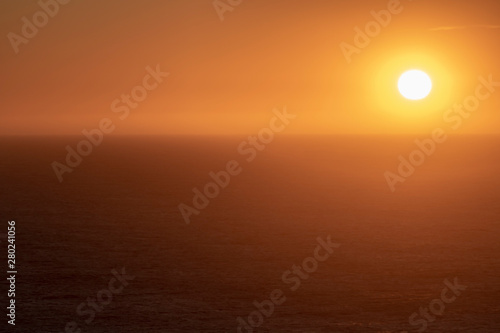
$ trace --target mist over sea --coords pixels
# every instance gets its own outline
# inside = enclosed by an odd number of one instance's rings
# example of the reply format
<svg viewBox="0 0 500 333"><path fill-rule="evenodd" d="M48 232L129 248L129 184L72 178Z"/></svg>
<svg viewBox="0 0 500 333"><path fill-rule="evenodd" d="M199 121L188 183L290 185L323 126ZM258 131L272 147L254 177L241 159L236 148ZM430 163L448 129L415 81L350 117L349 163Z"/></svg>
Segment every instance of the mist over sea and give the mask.
<svg viewBox="0 0 500 333"><path fill-rule="evenodd" d="M70 173L65 173L60 184L51 166L52 161L64 162L66 145L75 146L81 137L1 137L0 142L2 248L6 249L7 220L16 220L16 331L25 333L64 332L66 324L73 321L82 332L108 333L137 332L237 332L239 316L247 321L257 302L268 300L272 291L280 288L286 298L254 332L417 332L421 325L410 325L408 318L441 297L446 280L457 280L467 288L446 305L442 314L428 322L427 332L500 332L500 171L500 137L488 136L451 136L392 193L384 176L385 171L397 172L400 154L406 157L416 148L414 136L278 136L249 163L236 149L246 136L210 137L108 137ZM193 188L202 189L211 179L208 173L223 170L231 159L240 162L241 172L186 225L178 207L182 203L193 206ZM294 291L281 275L314 254L318 237L341 244ZM124 270L134 278L99 311L83 306L84 316L77 313L78 306L109 287L114 271ZM1 293L7 294L7 284L3 282ZM7 308L5 296L0 307Z"/></svg>

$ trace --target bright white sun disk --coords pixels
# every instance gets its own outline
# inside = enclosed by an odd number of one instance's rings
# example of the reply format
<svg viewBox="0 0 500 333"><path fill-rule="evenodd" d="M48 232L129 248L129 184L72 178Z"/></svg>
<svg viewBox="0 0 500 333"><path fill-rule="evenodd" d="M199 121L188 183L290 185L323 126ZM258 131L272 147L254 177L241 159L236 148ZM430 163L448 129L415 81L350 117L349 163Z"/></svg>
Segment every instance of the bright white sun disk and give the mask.
<svg viewBox="0 0 500 333"><path fill-rule="evenodd" d="M428 96L432 89L432 82L429 76L424 72L420 70L411 70L402 74L398 82L398 88L402 96L408 99L413 100L420 100Z"/></svg>

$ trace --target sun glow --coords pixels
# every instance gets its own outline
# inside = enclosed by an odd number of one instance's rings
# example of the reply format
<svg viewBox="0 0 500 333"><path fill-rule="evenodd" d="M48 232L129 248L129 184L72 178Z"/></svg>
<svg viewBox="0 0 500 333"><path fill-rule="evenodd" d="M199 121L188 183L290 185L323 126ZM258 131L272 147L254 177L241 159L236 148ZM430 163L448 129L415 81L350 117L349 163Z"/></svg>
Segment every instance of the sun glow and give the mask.
<svg viewBox="0 0 500 333"><path fill-rule="evenodd" d="M360 73L368 71L369 66L377 66L377 70L370 73L367 83L366 97L370 102L367 108L378 115L385 123L380 125L383 130L389 132L405 133L422 131L431 124L439 123L442 119L444 113L454 102L453 97L458 88L459 79L452 69L457 65L443 54L430 51L421 51L417 52L405 51L397 52L397 55L382 57L360 69ZM411 99L407 97L415 98L417 94L413 95L412 90L414 86L411 80L408 86L409 91L406 98L398 85L405 73L418 69L431 79L430 89L427 94L421 93L422 99ZM421 88L416 87L417 91Z"/></svg>

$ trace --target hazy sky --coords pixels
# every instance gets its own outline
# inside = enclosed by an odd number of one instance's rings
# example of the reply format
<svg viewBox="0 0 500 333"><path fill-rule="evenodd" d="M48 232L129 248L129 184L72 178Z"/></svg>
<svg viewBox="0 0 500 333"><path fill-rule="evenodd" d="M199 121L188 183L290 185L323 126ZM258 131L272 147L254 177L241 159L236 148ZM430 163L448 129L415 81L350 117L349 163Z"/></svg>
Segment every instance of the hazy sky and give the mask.
<svg viewBox="0 0 500 333"><path fill-rule="evenodd" d="M288 110L298 116L286 133L355 134L382 133L426 133L442 124L445 111L455 103L461 103L467 95L474 94L480 75L486 77L490 74L500 83L500 2L496 0L401 0L402 13L391 15L391 22L378 33L348 63L340 47L343 42L354 45L355 27L363 29L373 18L370 12L387 9L389 1L369 0L358 1L308 0L245 0L224 14L222 22L211 0L163 0L121 1L73 0L62 6L35 35L13 46L12 33L23 38L23 16L31 23L40 6L36 1L0 1L0 26L4 37L1 46L0 63L2 76L0 134L78 134L84 129L96 128L102 118L111 118L116 125L115 134L145 133L166 134L217 134L252 133L267 125L273 108L287 106ZM434 96L421 103L405 101L393 89L400 70L422 67L435 80ZM110 105L144 81L147 65L154 69L157 65L169 74L123 121ZM500 120L500 86L464 124L459 133L498 133Z"/></svg>

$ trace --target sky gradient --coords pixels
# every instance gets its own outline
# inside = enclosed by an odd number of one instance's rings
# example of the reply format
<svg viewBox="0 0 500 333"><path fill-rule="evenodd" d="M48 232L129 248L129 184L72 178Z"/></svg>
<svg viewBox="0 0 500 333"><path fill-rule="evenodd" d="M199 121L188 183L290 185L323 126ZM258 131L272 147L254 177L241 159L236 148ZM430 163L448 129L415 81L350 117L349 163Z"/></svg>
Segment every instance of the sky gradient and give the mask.
<svg viewBox="0 0 500 333"><path fill-rule="evenodd" d="M0 63L3 82L1 96L0 135L45 135L80 134L83 129L97 128L101 119L110 118L116 123L116 135L137 134L250 134L267 125L274 109L285 107L298 118L285 134L427 134L443 124L443 114L455 103L462 103L465 97L474 93L480 76L500 80L499 48L500 6L499 1L431 0L401 0L401 13L392 15L391 22L348 62L339 46L343 43L354 44L355 26L364 29L367 23L374 20L371 11L387 10L388 1L335 1L321 0L299 1L244 0L220 18L211 0L88 1L74 0L60 6L58 11L28 42L18 45L18 54L8 37L9 33L22 35L23 17L30 19L41 7L34 1L1 1L0 6L0 26L4 34ZM428 71L436 88L425 102L416 103L404 100L394 90L400 72L415 67ZM170 73L122 122L110 105L144 81L148 66ZM500 117L500 87L463 124L457 133L498 134Z"/></svg>

